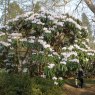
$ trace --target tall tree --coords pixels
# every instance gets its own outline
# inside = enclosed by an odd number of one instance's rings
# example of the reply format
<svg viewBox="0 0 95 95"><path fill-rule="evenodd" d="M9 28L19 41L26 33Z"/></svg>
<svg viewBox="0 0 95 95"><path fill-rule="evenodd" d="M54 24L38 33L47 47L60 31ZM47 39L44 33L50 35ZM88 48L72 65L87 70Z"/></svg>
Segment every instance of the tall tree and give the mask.
<svg viewBox="0 0 95 95"><path fill-rule="evenodd" d="M87 16L85 13L82 13L82 23L84 27L85 25L88 29L90 35L92 35L91 26Z"/></svg>
<svg viewBox="0 0 95 95"><path fill-rule="evenodd" d="M17 3L18 2L13 1L15 2L10 3L8 7L7 20L14 18L18 15L22 14L23 12L23 11Z"/></svg>
<svg viewBox="0 0 95 95"><path fill-rule="evenodd" d="M8 6L10 2L10 0L0 0L0 10L2 13L2 17L3 19L2 18L3 21L4 26L6 23L6 17Z"/></svg>
<svg viewBox="0 0 95 95"><path fill-rule="evenodd" d="M39 11L41 7L40 2L36 2L35 6L34 4L34 10L33 8L34 12L38 12Z"/></svg>
<svg viewBox="0 0 95 95"><path fill-rule="evenodd" d="M95 45L93 43L94 39L92 35L92 32L90 23L86 14L84 12L82 15L82 24L85 28L86 26L88 30L88 36L89 42L89 46L93 48Z"/></svg>
<svg viewBox="0 0 95 95"><path fill-rule="evenodd" d="M5 25L6 25L7 20L8 20L15 17L16 16L23 13L23 10L22 10L17 2L12 0L0 0L0 10L2 13L2 15L0 20L4 26Z"/></svg>

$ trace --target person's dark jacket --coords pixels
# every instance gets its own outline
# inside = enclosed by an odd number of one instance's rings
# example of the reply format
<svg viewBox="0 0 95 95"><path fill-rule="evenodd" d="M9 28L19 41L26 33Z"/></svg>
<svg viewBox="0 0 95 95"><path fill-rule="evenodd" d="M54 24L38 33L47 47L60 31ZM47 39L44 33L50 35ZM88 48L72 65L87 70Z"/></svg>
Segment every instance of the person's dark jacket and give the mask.
<svg viewBox="0 0 95 95"><path fill-rule="evenodd" d="M83 72L84 71L80 70L78 72L78 78L83 78Z"/></svg>

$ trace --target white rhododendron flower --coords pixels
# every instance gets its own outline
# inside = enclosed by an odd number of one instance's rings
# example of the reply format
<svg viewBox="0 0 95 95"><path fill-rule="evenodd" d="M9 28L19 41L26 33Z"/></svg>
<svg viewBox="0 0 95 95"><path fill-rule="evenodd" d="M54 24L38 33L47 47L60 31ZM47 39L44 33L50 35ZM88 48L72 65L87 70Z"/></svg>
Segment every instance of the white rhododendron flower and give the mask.
<svg viewBox="0 0 95 95"><path fill-rule="evenodd" d="M79 63L79 60L77 59L73 59L68 61L75 62Z"/></svg>
<svg viewBox="0 0 95 95"><path fill-rule="evenodd" d="M34 43L34 40L32 39L28 42L30 43Z"/></svg>
<svg viewBox="0 0 95 95"><path fill-rule="evenodd" d="M12 39L8 39L8 42L12 42Z"/></svg>
<svg viewBox="0 0 95 95"><path fill-rule="evenodd" d="M23 42L26 41L28 40L25 38L19 40Z"/></svg>
<svg viewBox="0 0 95 95"><path fill-rule="evenodd" d="M43 44L44 41L42 39L38 39L38 42L41 44Z"/></svg>
<svg viewBox="0 0 95 95"><path fill-rule="evenodd" d="M89 42L89 39L86 39L87 42Z"/></svg>
<svg viewBox="0 0 95 95"><path fill-rule="evenodd" d="M65 50L68 48L64 47L61 49Z"/></svg>
<svg viewBox="0 0 95 95"><path fill-rule="evenodd" d="M55 65L56 64L49 64L48 68L52 69Z"/></svg>
<svg viewBox="0 0 95 95"><path fill-rule="evenodd" d="M11 44L6 42L0 41L0 45L1 44L7 47L10 46L11 46Z"/></svg>
<svg viewBox="0 0 95 95"><path fill-rule="evenodd" d="M51 54L47 55L52 57L54 55Z"/></svg>
<svg viewBox="0 0 95 95"><path fill-rule="evenodd" d="M75 40L75 42L78 42L78 40Z"/></svg>
<svg viewBox="0 0 95 95"><path fill-rule="evenodd" d="M23 71L24 73L28 72L28 68L24 68Z"/></svg>
<svg viewBox="0 0 95 95"><path fill-rule="evenodd" d="M22 37L22 34L20 33L11 33L10 35L12 39L18 39Z"/></svg>
<svg viewBox="0 0 95 95"><path fill-rule="evenodd" d="M86 53L89 55L94 56L94 53Z"/></svg>
<svg viewBox="0 0 95 95"><path fill-rule="evenodd" d="M69 49L70 50L71 50L75 47L71 46L67 48Z"/></svg>
<svg viewBox="0 0 95 95"><path fill-rule="evenodd" d="M12 33L9 35L14 36L20 36L21 38L22 34L20 33Z"/></svg>
<svg viewBox="0 0 95 95"><path fill-rule="evenodd" d="M5 34L6 33L0 32L0 36L4 36Z"/></svg>
<svg viewBox="0 0 95 95"><path fill-rule="evenodd" d="M32 39L35 39L35 36L31 36L28 38Z"/></svg>
<svg viewBox="0 0 95 95"><path fill-rule="evenodd" d="M57 22L57 25L62 26L63 26L64 23L62 22Z"/></svg>
<svg viewBox="0 0 95 95"><path fill-rule="evenodd" d="M22 63L22 64L26 64L27 62L25 59Z"/></svg>
<svg viewBox="0 0 95 95"><path fill-rule="evenodd" d="M74 44L74 47L82 51L87 52L87 49L82 48L80 47L76 44Z"/></svg>
<svg viewBox="0 0 95 95"><path fill-rule="evenodd" d="M66 64L66 62L65 61L61 61L60 64Z"/></svg>
<svg viewBox="0 0 95 95"><path fill-rule="evenodd" d="M44 74L41 75L42 78L46 78L46 75Z"/></svg>
<svg viewBox="0 0 95 95"><path fill-rule="evenodd" d="M50 46L49 50L52 52L53 50Z"/></svg>
<svg viewBox="0 0 95 95"><path fill-rule="evenodd" d="M50 30L46 30L45 33L51 33L51 31Z"/></svg>
<svg viewBox="0 0 95 95"><path fill-rule="evenodd" d="M39 51L39 53L44 54L44 51Z"/></svg>
<svg viewBox="0 0 95 95"><path fill-rule="evenodd" d="M89 61L88 57L87 59L86 57L86 61Z"/></svg>
<svg viewBox="0 0 95 95"><path fill-rule="evenodd" d="M73 52L68 52L60 53L66 58L67 58L71 56L72 55L73 55L77 56L77 52L75 52L71 51Z"/></svg>
<svg viewBox="0 0 95 95"><path fill-rule="evenodd" d="M89 29L85 26L82 26L82 28L84 28L85 30Z"/></svg>
<svg viewBox="0 0 95 95"><path fill-rule="evenodd" d="M44 45L44 48L50 48L50 46L51 45L48 44Z"/></svg>
<svg viewBox="0 0 95 95"><path fill-rule="evenodd" d="M63 80L63 78L61 77L57 78L60 80Z"/></svg>
<svg viewBox="0 0 95 95"><path fill-rule="evenodd" d="M53 17L49 15L48 17L50 20L54 20L54 17Z"/></svg>
<svg viewBox="0 0 95 95"><path fill-rule="evenodd" d="M45 33L51 33L51 31L44 27L43 29Z"/></svg>
<svg viewBox="0 0 95 95"><path fill-rule="evenodd" d="M77 28L81 30L82 29L82 25L81 27L78 23L77 25L77 21L76 23L73 19L70 18L68 18L65 20L71 22L75 24Z"/></svg>
<svg viewBox="0 0 95 95"><path fill-rule="evenodd" d="M49 30L45 27L42 29L45 31Z"/></svg>
<svg viewBox="0 0 95 95"><path fill-rule="evenodd" d="M43 36L39 36L39 39L43 39L44 37Z"/></svg>
<svg viewBox="0 0 95 95"><path fill-rule="evenodd" d="M57 52L53 52L53 55L58 55L58 53Z"/></svg>
<svg viewBox="0 0 95 95"><path fill-rule="evenodd" d="M69 58L64 58L61 60L66 62L68 59Z"/></svg>
<svg viewBox="0 0 95 95"><path fill-rule="evenodd" d="M43 24L40 20L38 23L37 21L37 24L44 25L44 22Z"/></svg>
<svg viewBox="0 0 95 95"><path fill-rule="evenodd" d="M58 20L56 20L52 21L56 24L58 23Z"/></svg>
<svg viewBox="0 0 95 95"><path fill-rule="evenodd" d="M85 45L87 43L83 42L81 43Z"/></svg>
<svg viewBox="0 0 95 95"><path fill-rule="evenodd" d="M55 80L57 80L57 77L54 76L52 79Z"/></svg>
<svg viewBox="0 0 95 95"><path fill-rule="evenodd" d="M54 85L58 85L58 81L57 83L55 80Z"/></svg>

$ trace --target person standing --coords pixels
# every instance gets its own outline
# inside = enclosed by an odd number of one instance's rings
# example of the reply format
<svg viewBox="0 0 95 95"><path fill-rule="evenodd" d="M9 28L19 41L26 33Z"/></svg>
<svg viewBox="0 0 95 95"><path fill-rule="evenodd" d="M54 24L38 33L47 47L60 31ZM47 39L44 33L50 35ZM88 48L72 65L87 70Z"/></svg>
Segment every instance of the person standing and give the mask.
<svg viewBox="0 0 95 95"><path fill-rule="evenodd" d="M80 83L79 85L82 89L83 87L83 82L84 84L83 76L84 76L82 68L80 68L78 72L78 76L77 74L78 78L78 79Z"/></svg>

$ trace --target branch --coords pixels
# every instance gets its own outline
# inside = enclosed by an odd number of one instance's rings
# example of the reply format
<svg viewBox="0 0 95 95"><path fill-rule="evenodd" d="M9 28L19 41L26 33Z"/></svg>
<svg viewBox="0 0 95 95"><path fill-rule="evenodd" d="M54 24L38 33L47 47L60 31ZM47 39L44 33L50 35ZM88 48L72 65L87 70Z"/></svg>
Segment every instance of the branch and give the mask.
<svg viewBox="0 0 95 95"><path fill-rule="evenodd" d="M65 3L57 4L56 2L55 7L61 7L66 5L73 0L68 0L68 2L66 1L63 2Z"/></svg>

